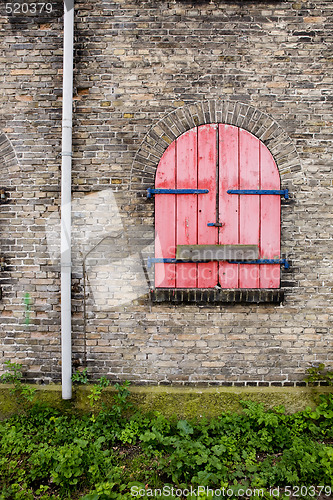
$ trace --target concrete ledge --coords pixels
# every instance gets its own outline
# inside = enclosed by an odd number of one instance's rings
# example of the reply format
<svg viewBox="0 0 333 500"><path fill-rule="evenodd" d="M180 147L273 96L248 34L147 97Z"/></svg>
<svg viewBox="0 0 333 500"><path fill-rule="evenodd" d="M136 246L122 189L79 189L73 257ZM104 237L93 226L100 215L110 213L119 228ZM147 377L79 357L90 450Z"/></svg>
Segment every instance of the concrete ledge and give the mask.
<svg viewBox="0 0 333 500"><path fill-rule="evenodd" d="M318 403L320 394L333 392L333 387L212 387L204 387L144 386L133 386L129 388L131 393L130 400L135 406L144 412L153 411L159 411L168 417L175 416L179 418L192 418L205 416L209 418L217 416L222 412L229 411L241 411L240 400L250 400L263 403L266 408L272 408L279 405L283 405L288 413L293 413L304 409L308 406L314 407ZM61 396L61 385L50 385L48 386L34 386L37 390L36 399L49 405L67 412L78 413L91 411L87 397L92 386L73 386L73 399L69 401L62 401ZM22 411L22 407L10 393L10 385L2 384L0 388L0 419L4 419L17 412ZM113 403L114 388L110 387L105 390L103 401L110 407Z"/></svg>
<svg viewBox="0 0 333 500"><path fill-rule="evenodd" d="M253 303L271 303L280 304L284 299L284 291L280 289L240 289L236 290L232 289L178 289L157 288L151 291L151 299L153 303L161 303L166 302L174 304L180 304L184 303L201 305L218 304Z"/></svg>

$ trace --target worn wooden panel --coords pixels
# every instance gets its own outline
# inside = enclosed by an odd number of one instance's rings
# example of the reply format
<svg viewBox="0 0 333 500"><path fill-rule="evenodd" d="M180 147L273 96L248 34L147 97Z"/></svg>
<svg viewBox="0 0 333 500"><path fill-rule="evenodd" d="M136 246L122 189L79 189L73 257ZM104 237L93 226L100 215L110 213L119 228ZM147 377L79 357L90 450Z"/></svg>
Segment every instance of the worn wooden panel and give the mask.
<svg viewBox="0 0 333 500"><path fill-rule="evenodd" d="M193 129L179 137L166 151L161 160L156 175L156 188L177 189L209 189L209 194L199 194L159 195L155 197L156 216L156 257L176 258L176 246L190 245L193 249L200 245L259 245L259 255L246 257L252 259L258 258L267 259L280 258L280 197L276 195L264 195L228 194L227 189L280 189L279 173L273 158L267 148L253 135L234 126L222 124L209 124ZM219 282L223 288L278 288L280 283L280 265L232 264L219 261L207 263L155 264L156 287L201 288L211 288ZM235 257L230 254L222 256L216 255L217 259L226 257L241 260L242 256ZM223 227L208 227L207 223L221 222ZM217 188L220 194L217 203ZM182 254L183 259L187 259L188 255Z"/></svg>
<svg viewBox="0 0 333 500"><path fill-rule="evenodd" d="M205 260L209 261L214 260L218 261L223 260L256 260L259 256L259 249L258 245L239 245L241 244L233 245L229 244L223 245L177 245L176 254L176 259L185 260L191 260L196 261Z"/></svg>
<svg viewBox="0 0 333 500"><path fill-rule="evenodd" d="M260 258L265 259L280 259L280 222L281 198L277 195L262 195L260 207ZM280 189L280 177L278 169L274 160L270 152L265 145L260 143L260 169L261 189ZM280 265L260 265L260 288L278 288L280 285Z"/></svg>
<svg viewBox="0 0 333 500"><path fill-rule="evenodd" d="M155 199L155 257L162 258L174 258L176 245L176 195L172 194L159 194ZM164 153L159 163L156 174L155 185L156 188L174 189L176 186L176 144L174 141ZM155 265L155 287L175 287L175 264L164 264L160 263Z"/></svg>
<svg viewBox="0 0 333 500"><path fill-rule="evenodd" d="M239 244L239 196L235 195L231 196L227 192L228 189L239 189L239 128L230 125L220 124L219 127L219 221L223 224L219 231L219 244ZM239 275L238 271L239 265L222 262L219 265L219 282L222 288L237 288Z"/></svg>
<svg viewBox="0 0 333 500"><path fill-rule="evenodd" d="M217 124L210 124L198 127L198 189L208 189L209 193L198 196L198 244L214 244L218 243L218 227L208 227L207 224L216 221L216 213L217 171ZM211 262L207 263L201 263L197 265L198 273L198 282L197 286L200 288L209 288L214 287L217 283L218 278L217 276L218 266L217 262Z"/></svg>
<svg viewBox="0 0 333 500"><path fill-rule="evenodd" d="M259 160L259 140L251 134L241 128L239 131L239 189L259 189L260 184L259 175L260 177ZM260 201L259 195L240 195L239 214L239 243L244 244L259 244ZM259 265L251 264L241 264L239 267L239 288L259 288Z"/></svg>
<svg viewBox="0 0 333 500"><path fill-rule="evenodd" d="M176 185L177 189L185 188L188 189L197 189L197 129L195 128L180 136L176 141ZM181 194L176 197L176 244L197 244L197 194ZM189 288L197 286L197 264L188 264L177 264L176 269L176 288ZM165 224L168 225L168 219L165 219Z"/></svg>

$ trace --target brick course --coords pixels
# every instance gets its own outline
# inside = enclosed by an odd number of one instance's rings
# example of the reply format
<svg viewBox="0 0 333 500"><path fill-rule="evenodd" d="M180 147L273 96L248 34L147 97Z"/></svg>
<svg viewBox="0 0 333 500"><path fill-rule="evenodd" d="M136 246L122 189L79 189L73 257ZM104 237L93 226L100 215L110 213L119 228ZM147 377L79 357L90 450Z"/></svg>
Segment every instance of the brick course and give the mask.
<svg viewBox="0 0 333 500"><path fill-rule="evenodd" d="M86 0L75 2L75 47L73 147L73 354L75 366L86 365L94 378L104 375L115 381L128 379L138 384L300 384L308 367L320 361L332 367L332 141L332 45L333 9L331 0L287 0L283 1L221 0L212 2L183 0L166 2L139 0L97 3ZM145 189L152 186L158 161L168 145L183 132L201 123L220 122L241 126L260 138L270 149L280 170L282 187L290 189L291 199L282 206L282 252L292 263L290 271L281 270L283 302L279 304L266 303L175 303L152 303L150 290L154 277L144 260L154 252L154 202L145 198ZM0 371L6 358L23 362L26 379L41 382L60 381L60 282L59 237L62 65L62 20L58 1L50 16L6 17L3 4L0 21L2 32L0 92L1 105L0 128L1 185L10 194L6 204L0 206L1 252L7 265L1 273ZM29 312L23 299L28 292L31 302Z"/></svg>

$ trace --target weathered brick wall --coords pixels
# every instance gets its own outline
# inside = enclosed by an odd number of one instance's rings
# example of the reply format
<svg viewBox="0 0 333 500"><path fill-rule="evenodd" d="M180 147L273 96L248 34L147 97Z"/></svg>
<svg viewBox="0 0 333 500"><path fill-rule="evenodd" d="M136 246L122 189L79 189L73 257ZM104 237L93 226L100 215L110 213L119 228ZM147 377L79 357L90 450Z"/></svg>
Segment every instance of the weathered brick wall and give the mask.
<svg viewBox="0 0 333 500"><path fill-rule="evenodd" d="M250 1L140 1L93 2L88 0L76 2L75 41L73 171L73 354L76 365L86 363L94 377L106 375L113 380L128 379L138 383L292 384L301 382L307 368L314 362L332 363L331 323L332 307L332 78L333 4L327 0ZM271 149L280 170L282 186L291 189L291 201L282 205L282 252L293 262L290 272L281 271L285 300L282 304L152 304L149 292L154 270L146 268L146 257L154 251L154 204L143 196L145 188L153 182L158 161L168 144L185 130L212 120L241 126L258 136ZM0 356L23 362L28 379L58 381L60 376L59 211L61 124L62 21L56 8L50 18L0 18L4 34L1 59L1 111L0 128L8 151L2 155L1 184L11 193L8 202L0 207L1 247L8 266L1 276L2 287ZM28 293L31 300L30 311L25 310L24 296Z"/></svg>

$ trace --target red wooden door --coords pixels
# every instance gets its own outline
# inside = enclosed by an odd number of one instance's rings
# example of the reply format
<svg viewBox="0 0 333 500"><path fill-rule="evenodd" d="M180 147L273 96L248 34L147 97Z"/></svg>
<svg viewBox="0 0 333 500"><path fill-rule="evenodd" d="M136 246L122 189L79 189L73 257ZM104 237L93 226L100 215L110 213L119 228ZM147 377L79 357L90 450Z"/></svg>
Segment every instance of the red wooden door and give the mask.
<svg viewBox="0 0 333 500"><path fill-rule="evenodd" d="M209 193L191 194L159 194L155 196L155 228L156 234L155 257L160 258L175 259L177 245L253 244L259 246L259 259L280 259L280 197L276 195L266 195L228 194L229 189L244 190L280 190L280 176L273 158L267 147L254 136L245 130L230 125L220 124L209 124L194 128L180 136L167 149L162 157L157 170L155 188L174 189L208 189ZM223 261L200 263L155 263L155 286L170 288L211 288L219 284L222 288L278 288L280 283L280 264L236 264ZM220 227L207 224L222 223Z"/></svg>

